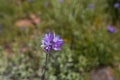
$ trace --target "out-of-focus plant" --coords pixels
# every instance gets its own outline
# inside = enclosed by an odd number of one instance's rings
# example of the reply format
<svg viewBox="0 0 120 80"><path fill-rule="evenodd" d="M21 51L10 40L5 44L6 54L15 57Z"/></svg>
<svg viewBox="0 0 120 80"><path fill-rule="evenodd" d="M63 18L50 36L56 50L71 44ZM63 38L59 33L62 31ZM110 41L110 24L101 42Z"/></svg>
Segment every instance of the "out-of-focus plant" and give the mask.
<svg viewBox="0 0 120 80"><path fill-rule="evenodd" d="M112 20L113 25L116 25L117 21L119 24L120 20L120 15L119 17L120 11L120 0L107 0L107 5L108 3L107 9L109 16L108 15L109 18L108 19Z"/></svg>

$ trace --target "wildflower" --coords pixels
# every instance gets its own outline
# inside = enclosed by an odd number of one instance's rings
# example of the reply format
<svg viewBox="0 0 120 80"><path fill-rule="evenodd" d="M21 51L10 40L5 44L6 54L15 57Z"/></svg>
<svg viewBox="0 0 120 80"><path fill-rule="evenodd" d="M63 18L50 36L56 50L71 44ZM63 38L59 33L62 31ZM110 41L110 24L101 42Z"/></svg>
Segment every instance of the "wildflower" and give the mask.
<svg viewBox="0 0 120 80"><path fill-rule="evenodd" d="M109 25L107 26L108 32L113 33L115 32L115 28Z"/></svg>
<svg viewBox="0 0 120 80"><path fill-rule="evenodd" d="M47 7L49 6L49 3L47 2L45 2L44 6Z"/></svg>
<svg viewBox="0 0 120 80"><path fill-rule="evenodd" d="M57 50L61 50L61 48L60 48L63 44L63 39L62 39L57 35L54 34L53 43L52 47L53 49L54 50L59 51Z"/></svg>
<svg viewBox="0 0 120 80"><path fill-rule="evenodd" d="M68 42L69 40L65 38L64 41L64 42Z"/></svg>
<svg viewBox="0 0 120 80"><path fill-rule="evenodd" d="M119 8L120 4L119 3L115 3L114 6L114 8Z"/></svg>
<svg viewBox="0 0 120 80"><path fill-rule="evenodd" d="M63 0L58 0L60 4L61 2L62 4Z"/></svg>
<svg viewBox="0 0 120 80"><path fill-rule="evenodd" d="M95 7L94 4L89 4L88 7L89 9L93 9Z"/></svg>
<svg viewBox="0 0 120 80"><path fill-rule="evenodd" d="M40 46L43 46L46 52L49 52L51 49L52 44L53 40L53 33L47 33L49 34L45 34L44 38L42 40L42 45Z"/></svg>
<svg viewBox="0 0 120 80"><path fill-rule="evenodd" d="M44 38L42 40L42 45L40 46L44 47L44 50L48 53L52 50L58 51L61 50L61 46L63 45L63 41L59 36L52 33L52 32L48 32L50 33L45 34Z"/></svg>
<svg viewBox="0 0 120 80"><path fill-rule="evenodd" d="M25 29L25 26L21 26L20 29L22 31L26 30Z"/></svg>
<svg viewBox="0 0 120 80"><path fill-rule="evenodd" d="M26 0L29 2L33 2L35 0Z"/></svg>

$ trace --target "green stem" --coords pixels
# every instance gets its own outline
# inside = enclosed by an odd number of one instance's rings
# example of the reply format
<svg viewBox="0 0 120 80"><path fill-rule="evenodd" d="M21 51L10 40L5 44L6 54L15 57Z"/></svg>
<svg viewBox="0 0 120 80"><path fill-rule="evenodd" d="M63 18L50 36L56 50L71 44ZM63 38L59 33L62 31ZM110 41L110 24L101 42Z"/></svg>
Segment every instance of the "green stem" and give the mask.
<svg viewBox="0 0 120 80"><path fill-rule="evenodd" d="M48 61L48 54L46 52L46 57L45 64L45 68L42 76L42 80L45 80L45 75L47 67Z"/></svg>

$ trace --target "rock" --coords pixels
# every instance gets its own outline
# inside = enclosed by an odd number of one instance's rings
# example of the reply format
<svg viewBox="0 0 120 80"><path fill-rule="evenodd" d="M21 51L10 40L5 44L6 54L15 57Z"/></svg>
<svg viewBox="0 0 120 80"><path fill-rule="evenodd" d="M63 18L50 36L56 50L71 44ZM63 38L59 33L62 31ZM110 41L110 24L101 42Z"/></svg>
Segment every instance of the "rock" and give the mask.
<svg viewBox="0 0 120 80"><path fill-rule="evenodd" d="M20 28L27 27L34 27L36 25L40 24L40 19L34 14L32 14L27 17L29 18L21 19L20 19L15 22L15 26Z"/></svg>
<svg viewBox="0 0 120 80"><path fill-rule="evenodd" d="M15 26L20 27L18 28L25 27L33 27L33 25L30 20L26 19L20 19L22 20L18 20L15 22Z"/></svg>
<svg viewBox="0 0 120 80"><path fill-rule="evenodd" d="M40 23L40 19L34 14L31 14L30 17L32 23L36 25Z"/></svg>
<svg viewBox="0 0 120 80"><path fill-rule="evenodd" d="M114 74L112 68L110 67L105 67L101 68L95 69L90 73L90 80L115 80Z"/></svg>

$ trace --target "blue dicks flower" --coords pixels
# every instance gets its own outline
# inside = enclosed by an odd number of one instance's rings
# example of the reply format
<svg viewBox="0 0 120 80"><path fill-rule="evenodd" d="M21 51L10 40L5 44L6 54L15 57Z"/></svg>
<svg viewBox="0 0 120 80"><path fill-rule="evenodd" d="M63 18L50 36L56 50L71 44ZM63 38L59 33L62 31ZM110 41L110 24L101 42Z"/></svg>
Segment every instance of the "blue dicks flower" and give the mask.
<svg viewBox="0 0 120 80"><path fill-rule="evenodd" d="M47 33L49 34L45 34L43 39L42 40L42 45L40 46L44 47L45 51L48 52L51 50L52 43L53 41L53 36L54 38L53 33Z"/></svg>
<svg viewBox="0 0 120 80"><path fill-rule="evenodd" d="M96 6L93 4L88 4L88 6L86 6L90 9L92 9Z"/></svg>
<svg viewBox="0 0 120 80"><path fill-rule="evenodd" d="M114 6L114 8L119 8L120 4L119 3L115 3Z"/></svg>
<svg viewBox="0 0 120 80"><path fill-rule="evenodd" d="M26 0L29 2L33 2L35 0Z"/></svg>
<svg viewBox="0 0 120 80"><path fill-rule="evenodd" d="M52 32L48 32L50 33L45 34L44 38L42 40L42 45L40 46L44 47L44 50L48 53L52 50L58 51L61 50L61 46L63 45L63 41L59 36L52 33Z"/></svg>
<svg viewBox="0 0 120 80"><path fill-rule="evenodd" d="M61 2L62 4L63 0L58 0L60 4Z"/></svg>
<svg viewBox="0 0 120 80"><path fill-rule="evenodd" d="M116 31L115 28L109 25L107 26L108 32L113 33Z"/></svg>
<svg viewBox="0 0 120 80"><path fill-rule="evenodd" d="M45 2L44 6L47 8L49 5L49 3L47 2Z"/></svg>
<svg viewBox="0 0 120 80"><path fill-rule="evenodd" d="M63 40L58 36L54 34L53 45L52 46L53 50L57 50L55 51L61 50L61 46L63 45Z"/></svg>

